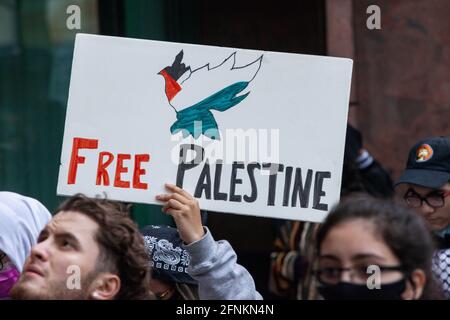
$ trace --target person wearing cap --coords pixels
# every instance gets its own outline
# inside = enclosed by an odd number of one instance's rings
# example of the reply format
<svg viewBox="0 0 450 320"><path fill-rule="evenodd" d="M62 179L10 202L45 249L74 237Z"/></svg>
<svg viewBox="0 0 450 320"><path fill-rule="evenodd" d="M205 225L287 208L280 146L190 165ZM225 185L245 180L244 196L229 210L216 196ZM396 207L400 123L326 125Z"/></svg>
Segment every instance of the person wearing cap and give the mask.
<svg viewBox="0 0 450 320"><path fill-rule="evenodd" d="M450 222L450 201L446 199L450 194L450 138L446 137L434 137L422 140L415 144L410 151L405 169L396 184L399 195L403 197L406 205L413 208L425 218L429 228L438 238L438 243L440 247L450 247L450 234L449 230Z"/></svg>
<svg viewBox="0 0 450 320"><path fill-rule="evenodd" d="M152 271L150 282L150 291L160 300L198 300L198 282L190 276L187 271L190 261L190 257L187 251L183 247L183 243L176 228L162 225L148 225L141 229L146 249L149 256L149 266Z"/></svg>
<svg viewBox="0 0 450 320"><path fill-rule="evenodd" d="M223 240L215 241L210 231L207 227L202 225L200 210L198 201L183 189L171 184L164 184L169 193L157 195L155 199L164 203L162 210L173 217L183 243L182 247L186 250L190 258L190 262L187 271L190 276L198 282L198 291L199 299L204 300L261 300L262 297L256 289L254 281L249 272L242 266L237 263L237 257L235 252L228 241Z"/></svg>
<svg viewBox="0 0 450 320"><path fill-rule="evenodd" d="M438 249L434 258L434 269L436 274L441 281L444 289L450 298L450 201L448 197L450 194L450 137L439 136L425 139L418 142L411 148L407 161L406 168L399 179L396 183L397 194L402 198L407 206L415 209L426 221L429 229L434 235Z"/></svg>

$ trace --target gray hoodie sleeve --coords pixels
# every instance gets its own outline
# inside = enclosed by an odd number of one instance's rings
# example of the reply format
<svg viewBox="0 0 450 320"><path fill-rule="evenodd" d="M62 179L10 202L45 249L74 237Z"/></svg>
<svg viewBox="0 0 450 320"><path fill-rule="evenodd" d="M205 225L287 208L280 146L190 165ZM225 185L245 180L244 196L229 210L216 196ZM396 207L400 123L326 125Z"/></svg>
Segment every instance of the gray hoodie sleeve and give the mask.
<svg viewBox="0 0 450 320"><path fill-rule="evenodd" d="M254 280L248 271L242 266L237 263L237 257L235 252L229 243L225 240L217 241L214 240L208 228L204 226L205 230L205 234L203 238L193 243L184 246L190 255L191 260L188 269L189 275L199 282L199 298L203 300L262 300L262 296L256 291Z"/></svg>

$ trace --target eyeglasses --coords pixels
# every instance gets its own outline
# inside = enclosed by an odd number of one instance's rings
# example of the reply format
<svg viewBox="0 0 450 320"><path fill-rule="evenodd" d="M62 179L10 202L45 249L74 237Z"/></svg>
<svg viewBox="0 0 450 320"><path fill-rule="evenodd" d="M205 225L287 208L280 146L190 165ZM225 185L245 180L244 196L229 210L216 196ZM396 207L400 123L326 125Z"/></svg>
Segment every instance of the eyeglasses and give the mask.
<svg viewBox="0 0 450 320"><path fill-rule="evenodd" d="M359 284L363 284L367 283L368 278L374 273L368 272L368 266L362 266L358 267L346 268L330 267L320 268L314 271L314 273L319 282L326 284L336 284L341 282L343 272L350 272L350 277L353 282ZM379 270L382 272L404 271L404 268L401 266L378 266Z"/></svg>
<svg viewBox="0 0 450 320"><path fill-rule="evenodd" d="M404 194L404 199L408 206L414 208L418 208L422 206L424 201L432 208L442 208L445 204L445 199L450 193L450 192L434 191L431 192L424 197L423 197L411 188Z"/></svg>

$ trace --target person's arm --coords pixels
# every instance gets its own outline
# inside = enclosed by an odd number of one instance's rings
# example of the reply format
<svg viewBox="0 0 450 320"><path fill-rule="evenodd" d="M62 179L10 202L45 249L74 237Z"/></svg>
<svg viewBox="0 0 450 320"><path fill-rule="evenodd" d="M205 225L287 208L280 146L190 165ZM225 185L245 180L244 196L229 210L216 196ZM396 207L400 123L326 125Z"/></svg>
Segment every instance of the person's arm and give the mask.
<svg viewBox="0 0 450 320"><path fill-rule="evenodd" d="M199 240L188 245L184 246L190 255L191 259L188 272L192 277L198 281L199 287L199 298L209 300L213 299L236 300L261 300L262 296L256 291L254 280L247 270L242 266L237 263L237 257L235 252L227 240L215 241L210 231L205 227L205 235Z"/></svg>
<svg viewBox="0 0 450 320"><path fill-rule="evenodd" d="M191 259L188 269L189 274L199 282L199 299L215 299L219 300L236 299L247 300L262 299L261 295L256 291L254 280L246 269L237 263L237 258L235 252L227 241L215 241L207 228L202 226L198 201L188 193L182 189L174 185L166 184L166 188L172 193L157 196L156 199L164 202L163 211L173 217L177 226L180 236L185 243L185 247L190 255Z"/></svg>

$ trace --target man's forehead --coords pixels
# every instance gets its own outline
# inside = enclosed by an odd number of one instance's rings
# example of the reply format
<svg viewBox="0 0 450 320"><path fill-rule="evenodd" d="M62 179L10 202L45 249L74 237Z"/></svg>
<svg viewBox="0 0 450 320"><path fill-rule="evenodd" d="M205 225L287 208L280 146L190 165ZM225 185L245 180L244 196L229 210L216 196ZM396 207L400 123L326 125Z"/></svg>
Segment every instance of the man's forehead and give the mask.
<svg viewBox="0 0 450 320"><path fill-rule="evenodd" d="M73 211L63 211L56 214L47 225L46 229L51 231L58 232L69 232L73 233L82 232L97 232L98 226L96 222L87 216L81 213Z"/></svg>

